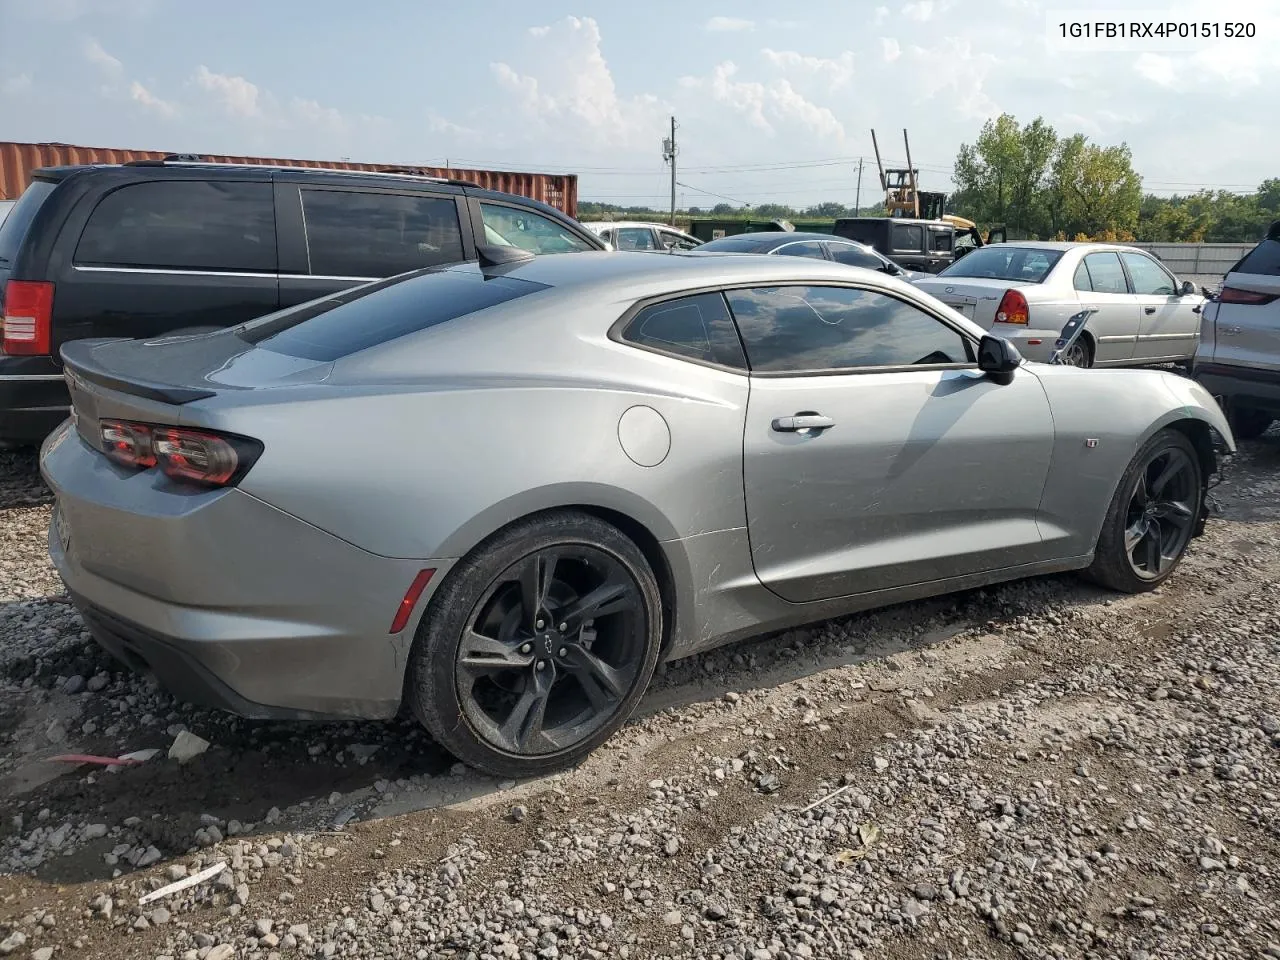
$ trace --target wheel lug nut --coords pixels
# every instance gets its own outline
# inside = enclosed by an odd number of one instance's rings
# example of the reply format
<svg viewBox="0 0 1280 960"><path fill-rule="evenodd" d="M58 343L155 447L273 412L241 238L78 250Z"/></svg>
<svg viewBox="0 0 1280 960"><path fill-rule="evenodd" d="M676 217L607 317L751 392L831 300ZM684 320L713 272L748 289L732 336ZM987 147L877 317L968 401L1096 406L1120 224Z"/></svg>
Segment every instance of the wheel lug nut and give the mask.
<svg viewBox="0 0 1280 960"><path fill-rule="evenodd" d="M540 672L546 670L546 665L545 661L539 660L536 664L536 670Z"/></svg>
<svg viewBox="0 0 1280 960"><path fill-rule="evenodd" d="M545 621L541 619L538 619L535 624L536 629L542 630L545 626Z"/></svg>
<svg viewBox="0 0 1280 960"><path fill-rule="evenodd" d="M568 628L568 624L564 622L559 624L558 629L561 632L566 632Z"/></svg>
<svg viewBox="0 0 1280 960"><path fill-rule="evenodd" d="M558 655L562 658L566 657L568 652L567 648L561 647L558 652Z"/></svg>
<svg viewBox="0 0 1280 960"><path fill-rule="evenodd" d="M521 645L520 650L521 653L526 654L530 653L532 650L532 644L526 643Z"/></svg>

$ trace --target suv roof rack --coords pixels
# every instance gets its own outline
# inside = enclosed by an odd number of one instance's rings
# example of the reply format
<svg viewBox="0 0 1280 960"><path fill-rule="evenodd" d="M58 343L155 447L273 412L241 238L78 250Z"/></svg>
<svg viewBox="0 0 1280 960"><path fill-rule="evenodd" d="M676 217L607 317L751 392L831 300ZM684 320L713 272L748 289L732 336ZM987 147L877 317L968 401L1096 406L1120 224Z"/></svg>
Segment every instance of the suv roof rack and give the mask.
<svg viewBox="0 0 1280 960"><path fill-rule="evenodd" d="M171 165L280 170L303 172L349 174L363 176L395 177L422 180L439 183L464 186L480 186L473 181L459 178L440 177L419 172L421 168L404 171L389 167L376 170L369 170L327 167L316 167L282 163L241 163L209 160L202 156L194 154L168 154L164 158L127 161L121 165L131 167L162 167Z"/></svg>

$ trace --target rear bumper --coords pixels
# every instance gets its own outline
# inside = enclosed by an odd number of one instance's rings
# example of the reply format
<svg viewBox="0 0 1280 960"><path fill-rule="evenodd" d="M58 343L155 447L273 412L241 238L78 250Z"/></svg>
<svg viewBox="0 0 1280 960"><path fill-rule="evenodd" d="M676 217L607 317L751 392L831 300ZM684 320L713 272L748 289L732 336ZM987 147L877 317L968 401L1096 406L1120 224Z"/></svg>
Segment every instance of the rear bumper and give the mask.
<svg viewBox="0 0 1280 960"><path fill-rule="evenodd" d="M1226 405L1238 405L1266 410L1280 416L1280 370L1272 371L1210 363L1200 363L1193 366L1192 375L1212 396L1224 398Z"/></svg>
<svg viewBox="0 0 1280 960"><path fill-rule="evenodd" d="M1002 338L1012 343L1025 359L1035 362L1047 362L1052 354L1061 330L1050 330L1028 329L1024 326L995 323L990 331L993 336Z"/></svg>
<svg viewBox="0 0 1280 960"><path fill-rule="evenodd" d="M384 718L395 715L402 699L405 666L418 619L451 563L380 557L359 549L238 490L196 491L174 487L153 471L130 473L119 470L65 426L44 444L41 470L56 495L57 508L48 539L50 557L98 642L126 663L152 671L176 696L250 717L338 716ZM409 585L424 566L437 570L404 631L387 633Z"/></svg>
<svg viewBox="0 0 1280 960"><path fill-rule="evenodd" d="M70 401L64 378L56 363L50 357L18 357L0 356L0 441L27 444L37 444L69 416Z"/></svg>

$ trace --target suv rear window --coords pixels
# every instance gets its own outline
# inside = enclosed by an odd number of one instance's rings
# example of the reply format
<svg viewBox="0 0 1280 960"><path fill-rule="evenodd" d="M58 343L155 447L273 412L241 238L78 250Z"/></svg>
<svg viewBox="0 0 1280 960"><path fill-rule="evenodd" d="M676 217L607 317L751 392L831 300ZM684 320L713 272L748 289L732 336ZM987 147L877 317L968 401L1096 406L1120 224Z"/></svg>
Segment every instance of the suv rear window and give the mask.
<svg viewBox="0 0 1280 960"><path fill-rule="evenodd" d="M0 225L0 262L11 262L16 258L29 226L43 202L58 184L49 181L35 180L27 188Z"/></svg>
<svg viewBox="0 0 1280 960"><path fill-rule="evenodd" d="M304 188L301 192L311 275L364 278L382 278L427 267L464 261L464 256L456 201L451 197Z"/></svg>
<svg viewBox="0 0 1280 960"><path fill-rule="evenodd" d="M158 180L125 186L106 195L95 208L78 243L75 259L76 264L143 268L274 273L277 265L274 208L272 184L263 182Z"/></svg>
<svg viewBox="0 0 1280 960"><path fill-rule="evenodd" d="M437 268L360 286L333 296L304 303L250 322L236 332L242 339L277 353L326 363L428 328L549 288L544 284L508 277L483 275L477 270L456 270Z"/></svg>
<svg viewBox="0 0 1280 960"><path fill-rule="evenodd" d="M1261 242L1237 264L1233 268L1231 272L1236 273L1267 276L1280 276L1280 240L1267 239Z"/></svg>

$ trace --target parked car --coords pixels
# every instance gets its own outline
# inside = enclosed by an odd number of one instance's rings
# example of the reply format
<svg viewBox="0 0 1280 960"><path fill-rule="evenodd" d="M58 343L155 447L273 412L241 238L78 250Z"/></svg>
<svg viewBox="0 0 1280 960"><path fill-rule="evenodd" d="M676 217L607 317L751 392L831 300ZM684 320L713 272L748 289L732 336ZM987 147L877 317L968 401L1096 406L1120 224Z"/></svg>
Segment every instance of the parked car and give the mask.
<svg viewBox="0 0 1280 960"><path fill-rule="evenodd" d="M13 200L4 200L0 202L0 223L1 225L17 202Z"/></svg>
<svg viewBox="0 0 1280 960"><path fill-rule="evenodd" d="M788 231L746 233L717 239L701 245L697 250L698 254L749 253L807 257L827 260L877 271L909 281L926 277L923 273L905 270L867 245L849 241L823 234Z"/></svg>
<svg viewBox="0 0 1280 960"><path fill-rule="evenodd" d="M663 224L642 222L599 222L593 221L582 224L618 250L635 251L667 251L692 249L700 245L702 241L688 234Z"/></svg>
<svg viewBox="0 0 1280 960"><path fill-rule="evenodd" d="M86 337L150 337L185 327L224 327L375 279L417 268L474 259L476 243L512 244L541 254L601 250L606 245L559 210L526 198L481 189L465 182L410 176L301 168L153 161L119 165L40 169L0 229L0 303L5 321L0 360L0 441L37 442L67 416L69 402L57 354L63 341Z"/></svg>
<svg viewBox="0 0 1280 960"><path fill-rule="evenodd" d="M382 718L409 706L442 744L468 763L504 777L533 776L577 762L625 722L658 663L743 637L863 609L1030 575L1078 569L1117 591L1144 592L1167 580L1203 522L1207 479L1215 470L1214 438L1234 450L1230 429L1213 397L1192 380L1169 373L1024 364L1012 347L910 285L880 273L803 257L612 253L507 259L485 252L483 262L404 275L207 335L62 345L76 413L42 446L41 471L56 496L49 551L89 629L102 645L185 697L254 717L330 714Z"/></svg>
<svg viewBox="0 0 1280 960"><path fill-rule="evenodd" d="M918 281L916 285L998 336L1009 339L1029 359L1046 360L1066 319L1084 306L1098 309L1065 361L1076 366L1147 365L1191 361L1200 336L1200 308L1204 300L1192 282L1180 282L1161 262L1138 248L1113 244L1058 242L1009 242L979 248L933 277Z"/></svg>
<svg viewBox="0 0 1280 960"><path fill-rule="evenodd" d="M932 220L897 217L857 217L836 219L833 228L833 235L866 244L906 269L931 274L936 274L976 247L984 245L976 227L972 222L955 217ZM995 242L995 237L989 233L987 243Z"/></svg>
<svg viewBox="0 0 1280 960"><path fill-rule="evenodd" d="M1237 435L1249 439L1263 434L1280 414L1280 220L1272 223L1266 237L1227 273L1221 290L1205 304L1202 315L1201 336L1192 367L1193 376L1216 396L1221 398Z"/></svg>

